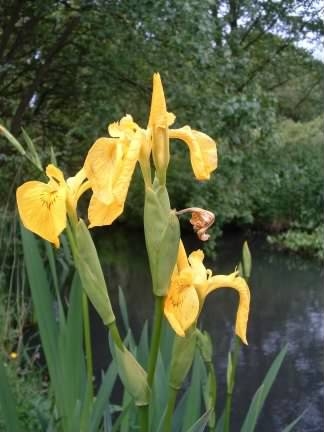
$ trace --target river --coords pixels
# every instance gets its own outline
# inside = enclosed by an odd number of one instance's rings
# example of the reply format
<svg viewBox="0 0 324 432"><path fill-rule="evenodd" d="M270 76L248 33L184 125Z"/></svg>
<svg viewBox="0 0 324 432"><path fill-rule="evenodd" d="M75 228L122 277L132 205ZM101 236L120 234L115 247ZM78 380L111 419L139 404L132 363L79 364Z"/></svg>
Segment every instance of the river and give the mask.
<svg viewBox="0 0 324 432"><path fill-rule="evenodd" d="M238 431L253 395L259 386L272 361L283 346L288 345L288 351L276 381L266 402L256 430L262 432L279 432L306 409L304 416L294 431L299 432L324 432L324 316L323 269L318 263L275 251L261 238L249 235L248 239L253 258L253 266L250 284L252 298L248 332L248 346L242 348L239 360L233 406L232 432ZM130 322L137 333L142 326L144 321L151 318L153 306L144 240L142 233L129 232L126 236L123 231L116 230L109 232L97 230L96 237L104 270L109 282L113 303L117 303L117 287L121 285L125 294L129 310ZM227 353L231 345L237 302L236 291L223 289L209 295L201 319L202 327L210 333L215 347L214 362L217 371L219 394L218 407L224 399ZM207 263L216 273L223 274L231 272L238 263L244 238L241 232L227 233L217 245L217 258ZM188 251L202 246L195 239L188 237L184 241ZM102 359L101 350L97 350L96 357Z"/></svg>

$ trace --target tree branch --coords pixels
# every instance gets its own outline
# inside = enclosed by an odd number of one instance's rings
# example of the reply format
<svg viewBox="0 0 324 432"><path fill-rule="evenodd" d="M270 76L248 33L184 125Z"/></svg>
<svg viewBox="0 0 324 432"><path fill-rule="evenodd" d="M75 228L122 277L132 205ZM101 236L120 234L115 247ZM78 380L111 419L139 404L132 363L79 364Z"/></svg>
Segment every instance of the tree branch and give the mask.
<svg viewBox="0 0 324 432"><path fill-rule="evenodd" d="M268 64L272 62L273 58L277 56L279 54L285 49L290 46L290 42L286 42L277 49L274 54L270 56L263 62L250 73L247 80L240 85L237 89L238 92L240 92L254 79L256 75L262 71Z"/></svg>
<svg viewBox="0 0 324 432"><path fill-rule="evenodd" d="M310 87L299 101L295 104L294 109L295 110L307 99L317 85L321 82L322 78L323 77L319 77Z"/></svg>
<svg viewBox="0 0 324 432"><path fill-rule="evenodd" d="M61 51L67 43L68 40L75 28L79 23L80 19L79 16L74 16L68 20L62 33L55 43L49 51L47 55L43 64L41 64L33 80L27 88L26 88L14 115L11 124L11 130L14 135L18 133L20 128L21 121L31 99L38 87L42 82L46 76L49 69L57 53Z"/></svg>
<svg viewBox="0 0 324 432"><path fill-rule="evenodd" d="M16 22L18 21L20 12L23 6L24 2L20 0L16 0L12 6L12 13L7 23L4 22L3 27L3 31L0 43L0 59L2 59L8 43L11 35L13 34ZM4 12L3 17L5 14Z"/></svg>

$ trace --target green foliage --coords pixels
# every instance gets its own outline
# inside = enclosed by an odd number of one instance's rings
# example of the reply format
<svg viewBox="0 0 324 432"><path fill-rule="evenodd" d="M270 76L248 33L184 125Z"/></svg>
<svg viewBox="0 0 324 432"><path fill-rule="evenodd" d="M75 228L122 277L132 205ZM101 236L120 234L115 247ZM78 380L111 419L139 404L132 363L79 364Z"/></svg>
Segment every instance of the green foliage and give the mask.
<svg viewBox="0 0 324 432"><path fill-rule="evenodd" d="M322 211L324 200L322 190L324 175L321 162L324 154L324 134L321 117L307 123L295 123L291 120L282 120L278 133L278 146L273 146L267 156L266 165L272 168L272 173L265 176L269 181L261 185L257 184L259 191L259 198L256 209L258 215L267 223L274 224L273 228L279 230L295 224L309 228L314 228L323 221ZM265 180L263 175L260 180Z"/></svg>
<svg viewBox="0 0 324 432"><path fill-rule="evenodd" d="M284 233L273 236L268 236L268 241L273 244L282 249L288 250L294 252L300 252L307 256L316 257L323 262L324 258L324 246L323 242L324 234L324 225L320 225L310 232L305 230L299 229L291 229Z"/></svg>
<svg viewBox="0 0 324 432"><path fill-rule="evenodd" d="M19 424L17 409L17 404L12 393L3 361L4 360L0 359L0 378L1 386L2 390L0 394L0 405L2 412L5 426L10 430L20 432L21 428Z"/></svg>
<svg viewBox="0 0 324 432"><path fill-rule="evenodd" d="M83 349L83 324L81 301L82 291L79 278L74 276L69 299L69 308L66 314L63 310L59 293L54 297L52 293L50 281L57 279L57 275L53 277L53 271L49 279L45 269L38 242L30 232L22 228L22 236L25 255L26 268L42 344L44 351L50 379L50 384L54 401L52 416L53 421L58 422L59 430L67 431L84 430L94 431L98 429L90 429L91 425L98 425L103 414L101 410L105 408L102 401L102 396L93 402L90 387L91 383L87 380L85 360ZM56 317L53 306L55 299L58 304L58 316ZM107 373L112 380L117 377L108 369ZM103 380L111 391L113 386ZM104 391L103 395L107 399L109 395Z"/></svg>
<svg viewBox="0 0 324 432"><path fill-rule="evenodd" d="M254 432L257 421L269 392L278 373L282 363L287 351L287 347L284 347L274 360L263 381L261 385L256 392L253 398L248 411L241 429L241 432Z"/></svg>
<svg viewBox="0 0 324 432"><path fill-rule="evenodd" d="M1 359L0 369L3 369L0 380L1 386L1 394L6 400L0 402L0 432L20 431L33 432L39 432L43 431L45 425L49 425L51 421L50 408L50 400L48 396L47 382L43 380L43 370L39 370L39 366L33 365L31 361L26 361L29 357L28 352L23 352L21 357L13 360L7 360ZM2 374L6 374L7 378ZM10 399L10 392L12 397Z"/></svg>

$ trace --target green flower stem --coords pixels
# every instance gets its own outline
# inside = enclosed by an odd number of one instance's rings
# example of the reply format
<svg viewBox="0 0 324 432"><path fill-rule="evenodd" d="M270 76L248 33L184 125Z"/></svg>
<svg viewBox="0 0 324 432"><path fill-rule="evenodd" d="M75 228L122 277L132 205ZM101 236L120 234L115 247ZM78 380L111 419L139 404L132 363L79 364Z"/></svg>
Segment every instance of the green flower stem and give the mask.
<svg viewBox="0 0 324 432"><path fill-rule="evenodd" d="M116 346L122 351L124 351L124 345L122 340L118 329L115 321L109 324L109 330L112 338Z"/></svg>
<svg viewBox="0 0 324 432"><path fill-rule="evenodd" d="M83 318L84 336L84 340L86 356L87 372L88 384L89 384L91 400L93 399L93 384L92 386L93 378L93 362L91 344L91 332L89 315L89 311L87 295L83 291L82 296L82 306Z"/></svg>
<svg viewBox="0 0 324 432"><path fill-rule="evenodd" d="M146 405L144 406L138 406L139 412L140 432L147 432L148 430L148 406ZM112 338L115 344L120 350L124 350L124 345L115 321L114 323L109 324L109 331Z"/></svg>
<svg viewBox="0 0 324 432"><path fill-rule="evenodd" d="M93 398L93 383L92 385L93 377L93 364L91 344L91 337L90 324L88 302L87 297L84 291L82 297L82 311L83 317L84 339L85 353L86 357L87 373L89 389L90 394ZM66 230L70 246L75 263L76 261L77 247L71 226L68 223Z"/></svg>
<svg viewBox="0 0 324 432"><path fill-rule="evenodd" d="M154 377L159 347L160 341L162 324L163 312L163 302L164 298L160 296L155 296L155 306L153 326L151 345L149 356L148 365L148 379L147 377L149 387L152 388ZM141 423L141 432L146 432L149 428L149 417L148 406L143 406L140 413Z"/></svg>
<svg viewBox="0 0 324 432"><path fill-rule="evenodd" d="M138 406L139 412L140 432L147 432L148 430L148 405L144 405L146 406ZM113 340L115 344L120 350L124 350L124 345L115 321L114 323L109 324L109 331Z"/></svg>
<svg viewBox="0 0 324 432"><path fill-rule="evenodd" d="M233 358L232 365L232 369L230 378L230 382L228 384L226 399L225 411L224 428L224 432L229 432L230 428L230 422L232 402L233 389L234 389L236 371L237 367L238 359L240 348L240 341L238 337L239 336L235 336L234 343Z"/></svg>
<svg viewBox="0 0 324 432"><path fill-rule="evenodd" d="M147 432L149 428L148 425L148 405L144 405L146 406L140 406L138 407L139 411L139 418L140 428L140 432Z"/></svg>
<svg viewBox="0 0 324 432"><path fill-rule="evenodd" d="M160 342L161 332L163 313L163 305L164 297L160 296L155 296L155 306L153 326L153 330L151 342L151 347L149 356L148 367L148 384L151 389L153 383L156 364Z"/></svg>
<svg viewBox="0 0 324 432"><path fill-rule="evenodd" d="M212 409L213 409L214 416L212 424L211 425L209 421L209 430L210 432L214 432L216 423L216 410L217 390L217 383L215 371L214 367L212 363L213 362L208 362L206 365L211 378L211 386L213 390L213 394L212 397L213 401L213 405Z"/></svg>
<svg viewBox="0 0 324 432"><path fill-rule="evenodd" d="M174 409L176 401L177 394L177 390L171 387L169 387L169 395L166 412L163 423L162 432L168 432L172 431L172 422Z"/></svg>

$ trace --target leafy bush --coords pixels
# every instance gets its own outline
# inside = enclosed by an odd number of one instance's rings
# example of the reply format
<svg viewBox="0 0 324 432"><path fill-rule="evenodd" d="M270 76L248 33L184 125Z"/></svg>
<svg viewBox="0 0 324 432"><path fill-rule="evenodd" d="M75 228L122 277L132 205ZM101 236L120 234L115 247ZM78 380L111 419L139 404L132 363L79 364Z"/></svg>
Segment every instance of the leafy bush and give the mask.
<svg viewBox="0 0 324 432"><path fill-rule="evenodd" d="M269 236L268 241L272 244L276 245L280 248L289 250L295 252L301 252L305 254L305 255L314 256L323 261L324 259L324 226L320 224L317 228L310 232L298 229L293 229L289 230L285 233L274 236Z"/></svg>

